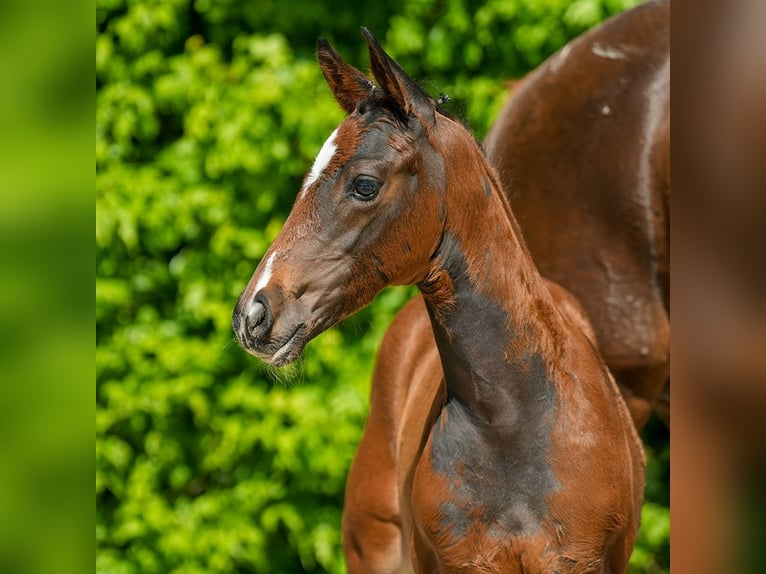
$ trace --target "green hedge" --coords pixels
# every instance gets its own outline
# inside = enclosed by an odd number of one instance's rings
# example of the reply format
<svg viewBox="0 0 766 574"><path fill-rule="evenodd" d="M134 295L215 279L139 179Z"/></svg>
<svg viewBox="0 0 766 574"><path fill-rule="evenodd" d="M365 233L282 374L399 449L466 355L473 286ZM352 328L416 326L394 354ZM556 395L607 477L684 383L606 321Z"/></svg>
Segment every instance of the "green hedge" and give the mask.
<svg viewBox="0 0 766 574"><path fill-rule="evenodd" d="M296 192L321 143L342 118L313 58L316 37L327 36L348 60L364 69L368 60L358 26L367 24L402 65L436 94L446 92L479 138L485 133L505 97L504 80L522 75L570 38L634 2L617 0L485 0L403 0L386 3L358 0L329 3L219 0L101 0L97 1L96 258L97 379L96 436L97 573L343 572L339 528L345 478L368 407L369 378L376 348L393 314L413 292L402 288L384 291L372 305L308 346L304 359L286 373L273 373L237 347L229 324L234 302L289 211ZM637 571L661 572L668 565L667 436L663 429L651 426L649 500L634 562Z"/></svg>

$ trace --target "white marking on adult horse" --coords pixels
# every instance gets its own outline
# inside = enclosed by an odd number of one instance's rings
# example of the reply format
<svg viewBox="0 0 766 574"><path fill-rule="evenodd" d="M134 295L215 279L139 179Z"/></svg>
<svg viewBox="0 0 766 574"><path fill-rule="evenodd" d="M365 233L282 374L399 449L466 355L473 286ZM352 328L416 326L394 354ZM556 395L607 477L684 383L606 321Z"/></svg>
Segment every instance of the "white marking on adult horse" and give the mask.
<svg viewBox="0 0 766 574"><path fill-rule="evenodd" d="M307 191L318 178L330 162L337 148L335 141L338 129L336 128L330 135L321 148L306 179L301 194L301 198L304 197Z"/></svg>
<svg viewBox="0 0 766 574"><path fill-rule="evenodd" d="M557 73L560 67L564 64L571 52L572 48L572 44L568 44L559 50L558 55L554 58L551 59L550 68L550 72Z"/></svg>
<svg viewBox="0 0 766 574"><path fill-rule="evenodd" d="M596 55L603 58L615 60L627 60L628 57L624 50L619 50L612 47L607 46L603 46L597 42L592 45L591 51Z"/></svg>
<svg viewBox="0 0 766 574"><path fill-rule="evenodd" d="M272 251L272 253L267 261L265 266L257 283L256 284L254 291L255 294L259 293L268 283L271 279L273 262L275 258L276 253Z"/></svg>

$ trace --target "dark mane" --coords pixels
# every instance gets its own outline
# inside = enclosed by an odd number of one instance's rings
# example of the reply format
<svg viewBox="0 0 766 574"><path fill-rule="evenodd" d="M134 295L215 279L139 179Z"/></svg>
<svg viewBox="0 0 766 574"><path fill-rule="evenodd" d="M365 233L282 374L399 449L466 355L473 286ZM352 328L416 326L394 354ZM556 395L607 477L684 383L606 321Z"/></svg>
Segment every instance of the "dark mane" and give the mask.
<svg viewBox="0 0 766 574"><path fill-rule="evenodd" d="M411 118L406 114L392 97L376 87L367 98L359 102L355 111L361 116L375 110L377 110L392 118L400 129L406 129ZM454 102L444 94L441 94L438 100L434 100L437 113L452 121L461 125L470 135L477 146L486 158L486 153L484 145L476 136L473 130L463 115L446 109L445 105Z"/></svg>
<svg viewBox="0 0 766 574"><path fill-rule="evenodd" d="M369 96L357 104L356 112L360 115L364 115L372 111L380 111L389 115L394 119L400 128L405 129L409 122L409 117L401 108L391 96L378 88L376 88L371 91Z"/></svg>

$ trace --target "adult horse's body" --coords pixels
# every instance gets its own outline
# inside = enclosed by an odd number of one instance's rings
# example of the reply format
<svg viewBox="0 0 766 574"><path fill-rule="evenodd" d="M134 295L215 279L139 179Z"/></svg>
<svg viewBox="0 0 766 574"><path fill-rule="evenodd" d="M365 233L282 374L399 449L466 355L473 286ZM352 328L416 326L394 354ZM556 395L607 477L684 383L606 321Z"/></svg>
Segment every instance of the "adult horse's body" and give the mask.
<svg viewBox="0 0 766 574"><path fill-rule="evenodd" d="M309 339L371 301L388 284L417 284L422 294L404 308L385 337L376 365L370 417L348 481L343 542L350 572L624 572L633 544L643 492L643 454L626 406L589 336L589 328L575 301L560 288L542 279L530 258L495 173L464 126L445 116L366 32L376 87L321 40L318 49L319 64L338 102L349 114L323 146L286 222L238 301L232 323L243 348L272 364L282 365L297 357Z"/></svg>
<svg viewBox="0 0 766 574"><path fill-rule="evenodd" d="M560 284L575 295L586 310L596 333L599 348L619 384L638 429L644 425L669 376L669 2L661 0L650 2L623 13L569 43L518 85L486 139L487 157L497 169L531 253L542 275Z"/></svg>

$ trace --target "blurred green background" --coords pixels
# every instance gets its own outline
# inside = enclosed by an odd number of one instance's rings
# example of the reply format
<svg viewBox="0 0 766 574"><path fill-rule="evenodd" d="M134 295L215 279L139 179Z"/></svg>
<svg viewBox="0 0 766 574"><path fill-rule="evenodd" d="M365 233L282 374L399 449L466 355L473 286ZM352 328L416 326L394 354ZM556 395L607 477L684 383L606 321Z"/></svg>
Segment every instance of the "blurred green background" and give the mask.
<svg viewBox="0 0 766 574"><path fill-rule="evenodd" d="M311 0L241 2L234 0L98 0L96 15L96 572L106 574L345 571L340 549L340 524L345 478L367 413L370 374L377 346L392 316L413 292L402 288L384 291L372 305L309 344L302 361L286 372L273 372L237 347L229 322L236 299L287 216L302 179L322 143L342 118L314 60L315 39L326 36L349 62L366 70L368 57L358 26L368 26L392 55L433 94L448 93L453 110L482 139L507 95L506 81L523 75L571 38L633 4L634 0L350 0L322 3ZM654 420L644 433L650 465L643 523L631 565L634 572L669 572L669 451L667 430Z"/></svg>

